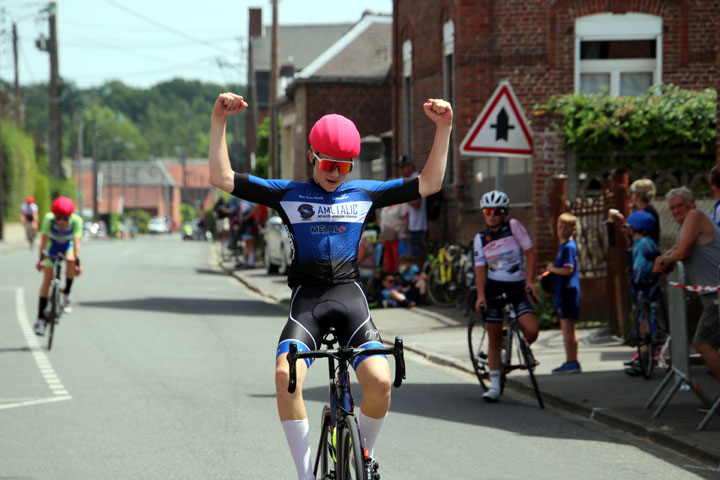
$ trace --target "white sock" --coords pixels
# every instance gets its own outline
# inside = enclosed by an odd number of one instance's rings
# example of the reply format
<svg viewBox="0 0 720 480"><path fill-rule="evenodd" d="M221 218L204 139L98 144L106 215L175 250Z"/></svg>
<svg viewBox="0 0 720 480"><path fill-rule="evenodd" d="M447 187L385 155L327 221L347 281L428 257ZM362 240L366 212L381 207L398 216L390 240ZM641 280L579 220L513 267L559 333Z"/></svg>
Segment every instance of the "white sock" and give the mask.
<svg viewBox="0 0 720 480"><path fill-rule="evenodd" d="M368 450L369 457L373 457L374 447L387 414L383 418L377 419L367 416L360 410L359 417L359 427L360 433L363 438L365 446Z"/></svg>
<svg viewBox="0 0 720 480"><path fill-rule="evenodd" d="M309 431L309 420L306 418L301 420L289 420L281 422L284 433L285 434L298 475L298 480L315 480L312 470L312 465L310 444Z"/></svg>
<svg viewBox="0 0 720 480"><path fill-rule="evenodd" d="M501 390L501 374L500 370L491 370L489 373L490 383L491 381L491 387L497 389L497 390Z"/></svg>

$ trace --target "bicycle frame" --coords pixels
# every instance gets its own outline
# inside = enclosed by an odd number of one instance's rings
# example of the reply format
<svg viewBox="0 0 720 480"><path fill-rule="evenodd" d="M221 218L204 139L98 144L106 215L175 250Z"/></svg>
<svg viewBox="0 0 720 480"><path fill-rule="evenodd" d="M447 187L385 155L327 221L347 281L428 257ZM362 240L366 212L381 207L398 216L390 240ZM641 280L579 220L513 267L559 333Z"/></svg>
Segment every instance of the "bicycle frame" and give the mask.
<svg viewBox="0 0 720 480"><path fill-rule="evenodd" d="M62 277L63 264L65 264L65 255L59 252L56 256L52 257L44 253L44 257L51 258L54 260L53 273L53 277L50 284L49 291L49 303L45 316L46 322L49 327L48 340L47 348L50 350L52 346L54 335L54 329L58 319L62 316L63 308L60 304L60 293Z"/></svg>
<svg viewBox="0 0 720 480"><path fill-rule="evenodd" d="M290 376L288 387L288 392L293 393L296 388L296 360L306 358L328 358L329 386L329 404L326 408L330 415L330 431L335 432L344 422L350 416L357 427L357 419L354 414L354 401L351 394L349 365L352 358L359 356L386 354L392 354L396 363L395 378L393 384L396 388L400 386L405 376L405 369L402 338L396 337L394 347L374 348L359 348L349 347L331 348L338 342L332 327L321 342L328 348L321 350L298 352L296 342L290 343L287 359L289 364ZM326 455L324 434L321 432L320 443L314 467L314 474L318 474L318 467L322 457ZM338 465L343 463L340 448L336 452L333 446L333 461L337 472ZM361 452L366 455L362 439L360 441Z"/></svg>
<svg viewBox="0 0 720 480"><path fill-rule="evenodd" d="M514 292L504 293L498 297L490 300L502 300L506 302L503 306L504 317L503 322L503 349L500 353L501 357L501 386L504 390L506 375L516 369L527 370L531 381L532 387L537 398L540 408L544 408L544 403L534 373L536 362L530 346L525 337L510 298ZM471 319L468 325L468 338L470 355L476 375L481 385L486 391L489 387L483 382L488 382L489 366L489 341L483 315L479 318ZM512 364L513 348L514 341L518 363ZM533 294L532 298L537 302Z"/></svg>

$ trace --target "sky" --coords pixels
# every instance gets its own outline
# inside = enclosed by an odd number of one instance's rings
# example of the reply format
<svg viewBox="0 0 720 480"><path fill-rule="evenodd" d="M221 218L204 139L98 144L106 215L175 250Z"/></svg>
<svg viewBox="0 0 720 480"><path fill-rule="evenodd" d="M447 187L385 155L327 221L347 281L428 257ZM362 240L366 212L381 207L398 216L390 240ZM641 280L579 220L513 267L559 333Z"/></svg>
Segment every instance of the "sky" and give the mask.
<svg viewBox="0 0 720 480"><path fill-rule="evenodd" d="M272 5L270 0L199 0L56 0L56 11L59 53L59 70L63 81L82 89L99 86L109 80L118 80L132 87L146 88L174 78L212 82L222 85L246 83L246 59L249 7L262 8L263 25L270 25L272 21ZM49 54L35 47L37 37L49 35L47 14L42 12L48 5L47 1L23 0L0 0L0 79L12 83L14 79L12 37L12 23L17 25L19 84L25 85L49 81ZM392 10L392 0L278 0L279 25L304 24L353 23L359 21L365 10L390 14Z"/></svg>

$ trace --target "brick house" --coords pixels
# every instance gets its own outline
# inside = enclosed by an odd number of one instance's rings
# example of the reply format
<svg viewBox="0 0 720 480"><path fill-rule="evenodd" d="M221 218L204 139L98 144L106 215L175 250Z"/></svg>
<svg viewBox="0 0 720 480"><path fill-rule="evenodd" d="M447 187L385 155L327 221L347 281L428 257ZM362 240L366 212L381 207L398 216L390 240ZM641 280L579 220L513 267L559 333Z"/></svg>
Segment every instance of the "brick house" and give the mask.
<svg viewBox="0 0 720 480"><path fill-rule="evenodd" d="M431 227L433 238L465 243L484 226L478 205L481 194L496 187L497 158L461 157L457 148L501 79L509 80L533 129L534 155L526 160L509 159L504 162L504 175L513 206L513 215L521 219L531 232L537 246L539 265L552 259L556 248L552 231L552 176L568 172L562 137L550 127L549 119L533 114L533 106L546 102L551 95L585 91L597 91L604 86L617 96L643 92L652 84L673 83L687 89L720 88L720 9L717 2L680 0L510 0L500 3L487 0L393 0L393 39L392 102L393 158L411 153L421 170L432 143L433 127L421 110L424 98L447 97L454 105L455 126L444 190L444 215ZM475 180L476 172L484 172L485 180L479 185Z"/></svg>
<svg viewBox="0 0 720 480"><path fill-rule="evenodd" d="M257 146L257 128L270 114L271 41L271 26L265 27L262 23L262 10L258 8L249 8L249 23L247 100L249 104L248 117L246 124L247 165L251 165L251 156L255 153ZM292 80L297 72L303 69L340 38L351 28L353 24L344 23L338 24L278 26L278 65L279 69L278 90L278 98L284 89Z"/></svg>
<svg viewBox="0 0 720 480"><path fill-rule="evenodd" d="M137 209L143 210L152 216L170 216L176 226L181 224L180 206L181 202L189 203L195 207L205 209L211 206L215 190L210 185L208 159L186 159L184 163L178 158L165 158L148 161L101 161L98 165L101 188L98 197L98 214L119 213ZM93 176L91 158L74 163L73 179L80 193L77 200L81 206L80 210L85 217L92 217L93 201Z"/></svg>
<svg viewBox="0 0 720 480"><path fill-rule="evenodd" d="M385 180L385 168L372 168L368 165L375 160L384 163L382 153L390 149L382 147L382 137L386 138L391 128L389 75L391 67L392 18L388 15L365 14L362 19L304 69L298 72L285 90L285 95L278 100L279 112L282 117L280 155L281 177L305 180L311 175L311 166L307 159L308 135L315 121L325 114L334 113L343 115L354 121L363 139L363 146L360 159L361 167L353 170L348 179L355 178L362 174L366 178L374 176Z"/></svg>

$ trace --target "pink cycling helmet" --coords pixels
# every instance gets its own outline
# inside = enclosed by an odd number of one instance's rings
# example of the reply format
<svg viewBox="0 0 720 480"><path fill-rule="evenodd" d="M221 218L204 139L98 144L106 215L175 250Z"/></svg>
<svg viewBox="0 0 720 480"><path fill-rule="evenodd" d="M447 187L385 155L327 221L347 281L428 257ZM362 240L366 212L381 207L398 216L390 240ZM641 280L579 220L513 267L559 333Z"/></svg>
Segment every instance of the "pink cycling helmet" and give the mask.
<svg viewBox="0 0 720 480"><path fill-rule="evenodd" d="M26 199L26 203L29 204L35 203L35 201L34 197L30 196L29 195Z"/></svg>
<svg viewBox="0 0 720 480"><path fill-rule="evenodd" d="M70 198L66 197L58 197L53 201L51 209L53 214L57 217L58 216L69 216L73 213L74 209L74 203Z"/></svg>
<svg viewBox="0 0 720 480"><path fill-rule="evenodd" d="M340 159L351 159L357 157L360 152L360 135L355 125L352 121L341 115L335 114L330 114L322 117L315 123L309 135L309 142L316 152L322 153Z"/></svg>

